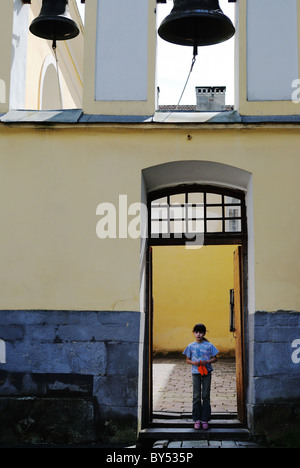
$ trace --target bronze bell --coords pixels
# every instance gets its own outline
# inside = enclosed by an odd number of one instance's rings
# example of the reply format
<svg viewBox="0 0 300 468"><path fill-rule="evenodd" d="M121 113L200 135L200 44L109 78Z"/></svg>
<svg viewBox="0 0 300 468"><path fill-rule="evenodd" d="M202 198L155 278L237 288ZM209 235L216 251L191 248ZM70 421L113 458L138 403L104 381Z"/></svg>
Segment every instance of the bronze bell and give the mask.
<svg viewBox="0 0 300 468"><path fill-rule="evenodd" d="M52 40L54 42L57 40L67 40L76 37L79 33L79 29L76 23L71 18L69 10L68 0L42 0L42 7L39 16L33 20L29 28L32 33L40 38Z"/></svg>
<svg viewBox="0 0 300 468"><path fill-rule="evenodd" d="M194 46L192 47L212 45L226 41L234 35L235 29L231 21L222 11L218 0L174 0L174 6L171 12L162 22L158 30L159 36L165 40L172 43L185 46Z"/></svg>

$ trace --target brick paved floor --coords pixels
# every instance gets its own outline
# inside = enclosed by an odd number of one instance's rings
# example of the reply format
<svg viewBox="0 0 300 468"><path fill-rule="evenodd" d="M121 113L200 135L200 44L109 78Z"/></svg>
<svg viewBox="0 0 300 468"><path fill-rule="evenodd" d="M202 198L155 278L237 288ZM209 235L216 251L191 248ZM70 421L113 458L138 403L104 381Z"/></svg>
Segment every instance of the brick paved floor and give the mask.
<svg viewBox="0 0 300 468"><path fill-rule="evenodd" d="M155 357L153 361L153 412L159 412L192 413L192 387L191 366L186 365L184 356L173 359L165 357ZM223 358L213 364L214 371L212 376L211 399L212 412L219 413L236 413L236 385L235 362L234 358Z"/></svg>

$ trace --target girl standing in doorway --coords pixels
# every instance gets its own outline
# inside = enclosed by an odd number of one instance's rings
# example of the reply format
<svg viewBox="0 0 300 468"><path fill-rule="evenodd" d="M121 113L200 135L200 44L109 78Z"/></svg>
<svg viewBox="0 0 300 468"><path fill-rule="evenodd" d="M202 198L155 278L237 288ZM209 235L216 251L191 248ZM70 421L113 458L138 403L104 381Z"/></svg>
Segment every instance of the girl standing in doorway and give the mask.
<svg viewBox="0 0 300 468"><path fill-rule="evenodd" d="M183 352L186 357L186 363L192 365L193 391L193 406L192 415L194 422L194 428L208 430L208 422L211 417L210 392L211 386L211 373L213 369L211 364L217 361L217 357L218 351L213 344L208 341L205 337L206 331L205 325L201 324L195 324L193 331L196 341L189 344Z"/></svg>

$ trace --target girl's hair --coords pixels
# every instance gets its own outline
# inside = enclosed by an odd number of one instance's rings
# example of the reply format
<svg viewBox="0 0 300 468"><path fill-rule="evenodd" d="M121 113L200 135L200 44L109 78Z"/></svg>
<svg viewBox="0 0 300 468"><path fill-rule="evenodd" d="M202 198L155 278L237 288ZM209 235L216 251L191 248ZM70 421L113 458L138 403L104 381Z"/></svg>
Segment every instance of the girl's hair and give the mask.
<svg viewBox="0 0 300 468"><path fill-rule="evenodd" d="M199 323L195 325L193 329L193 332L198 332L206 334L206 328L204 324L200 323Z"/></svg>
<svg viewBox="0 0 300 468"><path fill-rule="evenodd" d="M206 328L204 324L200 323L199 323L195 325L193 329L193 332L199 332L204 334L205 337L206 332ZM205 341L209 341L205 338L204 339Z"/></svg>

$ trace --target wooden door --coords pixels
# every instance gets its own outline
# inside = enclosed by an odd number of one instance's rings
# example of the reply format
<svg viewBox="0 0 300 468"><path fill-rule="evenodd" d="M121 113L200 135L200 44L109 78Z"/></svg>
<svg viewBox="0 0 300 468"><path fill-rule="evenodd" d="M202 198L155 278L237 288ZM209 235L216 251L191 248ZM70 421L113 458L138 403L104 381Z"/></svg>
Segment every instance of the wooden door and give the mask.
<svg viewBox="0 0 300 468"><path fill-rule="evenodd" d="M238 418L241 422L245 422L246 417L245 404L245 394L244 371L244 347L243 324L243 272L242 249L240 245L234 252L234 312L235 326L236 348L236 374L237 396L237 410Z"/></svg>

